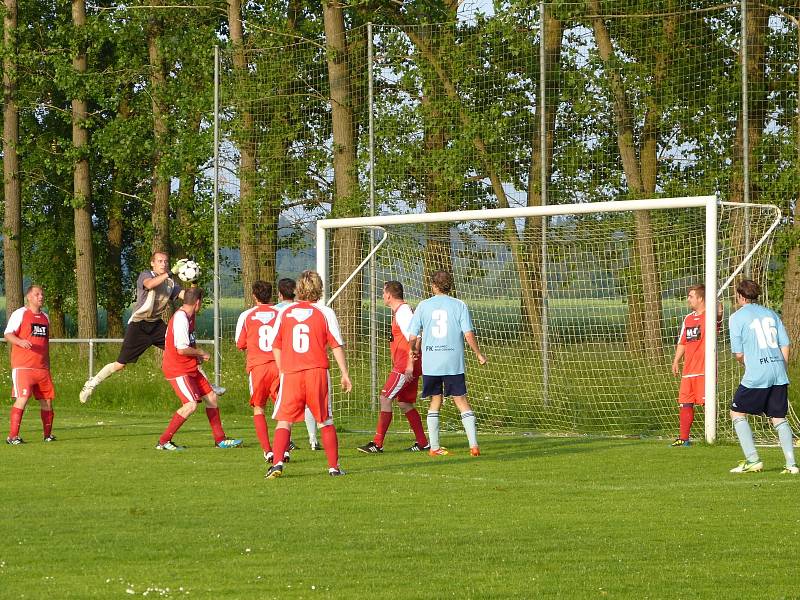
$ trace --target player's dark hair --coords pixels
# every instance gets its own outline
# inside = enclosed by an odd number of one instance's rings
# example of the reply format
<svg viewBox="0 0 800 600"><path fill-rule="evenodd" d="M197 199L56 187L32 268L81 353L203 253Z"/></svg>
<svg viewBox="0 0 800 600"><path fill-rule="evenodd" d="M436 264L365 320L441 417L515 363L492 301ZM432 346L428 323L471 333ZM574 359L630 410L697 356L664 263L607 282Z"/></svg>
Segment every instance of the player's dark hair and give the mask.
<svg viewBox="0 0 800 600"><path fill-rule="evenodd" d="M747 300L753 301L758 299L762 291L760 286L756 282L749 279L744 279L737 284L736 288L736 292Z"/></svg>
<svg viewBox="0 0 800 600"><path fill-rule="evenodd" d="M705 301L705 286L702 284L696 284L688 287L688 292L694 291L696 296Z"/></svg>
<svg viewBox="0 0 800 600"><path fill-rule="evenodd" d="M453 280L452 276L449 272L440 270L435 272L432 277L432 282L441 293L449 294L453 286Z"/></svg>
<svg viewBox="0 0 800 600"><path fill-rule="evenodd" d="M167 253L163 251L156 251L151 254L150 259L150 263L152 263L157 255L165 255L163 256L168 257Z"/></svg>
<svg viewBox="0 0 800 600"><path fill-rule="evenodd" d="M384 290L390 294L393 298L398 299L404 299L404 290L402 284L398 281L392 280L384 283Z"/></svg>
<svg viewBox="0 0 800 600"><path fill-rule="evenodd" d="M183 302L187 305L191 305L195 304L198 300L202 300L203 296L203 292L202 288L198 287L190 287L184 290Z"/></svg>
<svg viewBox="0 0 800 600"><path fill-rule="evenodd" d="M292 279L288 278L283 278L278 281L278 291L283 298L287 300L290 300L294 299L295 295L296 282Z"/></svg>
<svg viewBox="0 0 800 600"><path fill-rule="evenodd" d="M256 280L252 286L252 293L260 303L264 304L269 302L272 297L272 284L261 280Z"/></svg>
<svg viewBox="0 0 800 600"><path fill-rule="evenodd" d="M34 289L40 289L43 293L43 287L40 285L35 283L30 285L25 289L24 296L26 296L27 297L30 292Z"/></svg>

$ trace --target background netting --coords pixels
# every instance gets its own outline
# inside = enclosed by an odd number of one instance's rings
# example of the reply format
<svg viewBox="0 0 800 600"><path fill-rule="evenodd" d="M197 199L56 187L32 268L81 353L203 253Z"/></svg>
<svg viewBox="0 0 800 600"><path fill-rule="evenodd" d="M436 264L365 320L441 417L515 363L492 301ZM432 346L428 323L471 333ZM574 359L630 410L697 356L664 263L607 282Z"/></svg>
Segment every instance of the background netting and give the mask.
<svg viewBox="0 0 800 600"><path fill-rule="evenodd" d="M379 300L383 281L394 279L404 283L406 298L412 306L430 295L429 274L440 267L454 273L456 296L469 304L479 342L490 363L482 368L467 349L467 376L470 399L482 429L611 435L674 435L677 430L677 397L679 380L672 375L670 366L683 317L690 312L686 304L687 286L703 281L705 216L702 208L649 211L659 275L658 303L650 304L643 299L635 251L636 215L630 212L548 217L546 248L546 275L541 276L541 235L525 241L527 255L511 249L522 228L522 220L476 221L440 226L413 225L391 226L374 262L378 291L372 295L368 268L352 281L363 301L356 315L335 299L332 304L342 322L356 321L352 338L348 340L348 354L355 391L352 395L336 394L336 412L357 421L375 419L370 367L372 347L376 347L378 390L391 367L388 351L391 315ZM720 437L731 437L727 414L728 403L743 372L730 353L726 320L732 309L731 289L721 294L726 316L719 338L718 423ZM719 283L725 281L744 257L744 207L722 206L719 217ZM749 237L756 243L780 215L775 208L763 206L748 209ZM767 241L747 265L752 278L763 282L771 249ZM454 407L447 402L445 422L457 430L460 424ZM377 313L377 344L370 345L370 314ZM703 416L700 410L693 434L702 438ZM771 435L765 422L757 435L768 440ZM363 230L364 249L369 247L369 230ZM378 299L373 310L370 298Z"/></svg>

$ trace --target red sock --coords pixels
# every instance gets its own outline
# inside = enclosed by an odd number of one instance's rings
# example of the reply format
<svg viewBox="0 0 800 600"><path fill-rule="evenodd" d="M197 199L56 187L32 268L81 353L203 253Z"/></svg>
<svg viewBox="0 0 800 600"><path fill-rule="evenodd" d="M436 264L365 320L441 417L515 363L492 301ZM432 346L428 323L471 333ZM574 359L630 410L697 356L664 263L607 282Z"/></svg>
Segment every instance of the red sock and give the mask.
<svg viewBox="0 0 800 600"><path fill-rule="evenodd" d="M19 433L20 426L24 411L24 408L22 409L12 406L10 416L10 426L9 437L12 438L17 437Z"/></svg>
<svg viewBox="0 0 800 600"><path fill-rule="evenodd" d="M290 435L290 430L285 428L276 428L274 433L273 446L273 450L274 454L273 463L276 464L283 461L283 458L289 445Z"/></svg>
<svg viewBox="0 0 800 600"><path fill-rule="evenodd" d="M338 468L338 440L335 427L332 425L328 425L321 429L322 442L328 462L328 466L331 468Z"/></svg>
<svg viewBox="0 0 800 600"><path fill-rule="evenodd" d="M168 426L159 439L159 444L162 445L171 440L175 433L176 433L186 420L183 416L176 412L173 416Z"/></svg>
<svg viewBox="0 0 800 600"><path fill-rule="evenodd" d="M271 448L269 438L268 427L265 415L263 414L254 414L253 419L256 433L262 448L263 452L270 452Z"/></svg>
<svg viewBox="0 0 800 600"><path fill-rule="evenodd" d="M425 434L419 413L416 409L410 409L405 415L415 435L417 443L421 446L424 447L428 445L428 440Z"/></svg>
<svg viewBox="0 0 800 600"><path fill-rule="evenodd" d="M680 439L684 440L688 440L690 436L690 431L694 418L694 405L681 405L680 410Z"/></svg>
<svg viewBox="0 0 800 600"><path fill-rule="evenodd" d="M383 445L385 436L392 421L393 415L392 411L386 412L382 410L379 414L378 426L373 441L377 446L382 447Z"/></svg>
<svg viewBox="0 0 800 600"><path fill-rule="evenodd" d="M215 443L218 443L226 437L224 432L219 414L219 409L207 407L206 412L212 431L214 437Z"/></svg>
<svg viewBox="0 0 800 600"><path fill-rule="evenodd" d="M42 409L40 412L41 419L43 426L43 433L44 437L51 436L54 413L52 410L48 411Z"/></svg>

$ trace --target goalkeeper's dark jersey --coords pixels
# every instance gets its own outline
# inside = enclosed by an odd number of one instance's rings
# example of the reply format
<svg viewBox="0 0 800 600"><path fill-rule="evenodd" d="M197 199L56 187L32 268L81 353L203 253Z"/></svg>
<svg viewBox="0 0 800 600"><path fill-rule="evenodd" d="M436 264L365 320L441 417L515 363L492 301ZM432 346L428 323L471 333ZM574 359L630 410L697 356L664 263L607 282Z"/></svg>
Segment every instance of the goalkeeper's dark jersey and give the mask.
<svg viewBox="0 0 800 600"><path fill-rule="evenodd" d="M181 286L169 277L157 287L148 290L144 285L144 281L157 276L153 271L145 271L139 274L136 287L137 291L137 300L128 323L143 321L153 322L163 320L165 311L171 301L178 297L181 290Z"/></svg>

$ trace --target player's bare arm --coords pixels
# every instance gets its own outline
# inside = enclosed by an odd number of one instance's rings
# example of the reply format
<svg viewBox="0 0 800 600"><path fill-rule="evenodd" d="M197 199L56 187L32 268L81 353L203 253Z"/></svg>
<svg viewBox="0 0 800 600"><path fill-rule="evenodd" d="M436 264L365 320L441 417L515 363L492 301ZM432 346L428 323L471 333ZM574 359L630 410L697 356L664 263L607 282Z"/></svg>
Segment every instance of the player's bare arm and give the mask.
<svg viewBox="0 0 800 600"><path fill-rule="evenodd" d="M742 353L735 353L734 355L736 359L740 364L744 364L744 354Z"/></svg>
<svg viewBox="0 0 800 600"><path fill-rule="evenodd" d="M405 376L407 379L411 379L413 375L413 367L414 361L418 358L419 354L418 346L419 342L419 337L413 335L409 337L409 347L410 347L408 363L405 370Z"/></svg>
<svg viewBox="0 0 800 600"><path fill-rule="evenodd" d="M193 356L198 358L202 360L202 362L208 361L210 359L210 355L205 351L197 348L189 347L184 348L178 348L177 353L183 356Z"/></svg>
<svg viewBox="0 0 800 600"><path fill-rule="evenodd" d="M672 370L673 374L677 376L680 375L680 363L685 353L685 345L677 344L674 358L672 364Z"/></svg>
<svg viewBox="0 0 800 600"><path fill-rule="evenodd" d="M781 347L781 352L783 356L784 362L787 366L789 363L789 358L790 350L789 346L785 346Z"/></svg>
<svg viewBox="0 0 800 600"><path fill-rule="evenodd" d="M331 350L341 373L341 386L344 391L348 393L352 390L352 383L349 377L345 354L343 348L340 346Z"/></svg>
<svg viewBox="0 0 800 600"><path fill-rule="evenodd" d="M12 344L24 349L29 349L33 347L30 341L23 339L12 333L8 333L4 335L4 336L7 341Z"/></svg>
<svg viewBox="0 0 800 600"><path fill-rule="evenodd" d="M276 365L278 372L282 374L281 361L281 349L273 346L272 351L273 355Z"/></svg>
<svg viewBox="0 0 800 600"><path fill-rule="evenodd" d="M486 364L487 358L481 352L474 332L470 331L464 334L465 340L476 356L480 365Z"/></svg>

